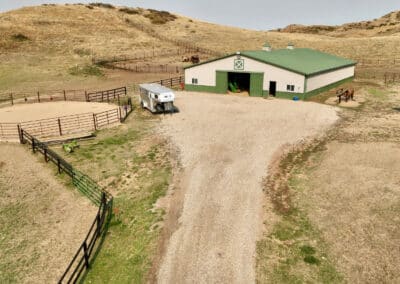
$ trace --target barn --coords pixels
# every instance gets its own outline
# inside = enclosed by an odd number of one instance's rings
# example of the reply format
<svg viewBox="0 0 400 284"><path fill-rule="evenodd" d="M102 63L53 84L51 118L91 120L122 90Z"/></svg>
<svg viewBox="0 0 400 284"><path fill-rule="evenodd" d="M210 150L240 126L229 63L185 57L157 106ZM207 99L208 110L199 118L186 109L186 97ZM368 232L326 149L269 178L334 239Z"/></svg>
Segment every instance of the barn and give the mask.
<svg viewBox="0 0 400 284"><path fill-rule="evenodd" d="M250 96L273 96L281 98L291 98L296 97L304 99L335 87L349 80L353 80L356 62L351 60L335 56L330 54L307 48L296 48L290 44L284 49L272 50L269 45L265 44L262 50L241 51L185 68L185 89L189 91L211 92L225 94L229 92L248 92Z"/></svg>

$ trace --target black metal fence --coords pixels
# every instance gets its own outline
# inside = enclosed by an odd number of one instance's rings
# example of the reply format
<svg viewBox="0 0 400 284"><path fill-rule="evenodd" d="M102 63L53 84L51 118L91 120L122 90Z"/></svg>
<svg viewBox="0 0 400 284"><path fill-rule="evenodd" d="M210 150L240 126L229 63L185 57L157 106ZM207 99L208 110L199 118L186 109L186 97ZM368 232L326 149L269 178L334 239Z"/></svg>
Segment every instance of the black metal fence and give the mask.
<svg viewBox="0 0 400 284"><path fill-rule="evenodd" d="M96 251L100 248L100 239L104 236L107 230L109 222L112 216L113 196L105 190L101 188L98 184L89 177L76 169L56 153L48 148L47 144L43 143L23 129L20 129L20 142L23 144L30 144L34 153L39 152L43 155L46 162L51 162L56 165L59 173L65 173L71 178L74 185L77 189L91 200L95 205L99 206L97 214L84 240L61 277L58 283L76 283L84 273L84 271L90 268L90 264Z"/></svg>
<svg viewBox="0 0 400 284"><path fill-rule="evenodd" d="M87 93L86 96L86 100L89 102L109 102L107 103L114 102L118 102L118 105L121 105L121 96L126 96L127 94L127 89L126 87L122 87L120 88L112 89L103 91L91 92Z"/></svg>

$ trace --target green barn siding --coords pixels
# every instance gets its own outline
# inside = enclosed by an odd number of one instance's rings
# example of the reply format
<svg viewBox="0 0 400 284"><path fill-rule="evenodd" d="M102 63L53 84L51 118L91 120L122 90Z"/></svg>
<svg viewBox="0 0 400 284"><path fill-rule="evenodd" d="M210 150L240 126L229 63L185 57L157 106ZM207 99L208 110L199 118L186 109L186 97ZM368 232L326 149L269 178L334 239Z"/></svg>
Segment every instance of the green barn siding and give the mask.
<svg viewBox="0 0 400 284"><path fill-rule="evenodd" d="M263 96L263 87L264 73L250 73L250 91L249 89L250 96L259 96L259 97Z"/></svg>
<svg viewBox="0 0 400 284"><path fill-rule="evenodd" d="M187 84L185 86L185 90L188 91L198 92L202 92L217 93L216 87L212 86L197 85Z"/></svg>
<svg viewBox="0 0 400 284"><path fill-rule="evenodd" d="M312 91L308 92L304 94L304 100L305 100L311 97L319 94L330 90L339 86L345 83L350 82L355 78L353 76L342 80L328 85Z"/></svg>
<svg viewBox="0 0 400 284"><path fill-rule="evenodd" d="M223 94L227 93L228 89L228 72L224 71L216 71L216 93L219 93Z"/></svg>

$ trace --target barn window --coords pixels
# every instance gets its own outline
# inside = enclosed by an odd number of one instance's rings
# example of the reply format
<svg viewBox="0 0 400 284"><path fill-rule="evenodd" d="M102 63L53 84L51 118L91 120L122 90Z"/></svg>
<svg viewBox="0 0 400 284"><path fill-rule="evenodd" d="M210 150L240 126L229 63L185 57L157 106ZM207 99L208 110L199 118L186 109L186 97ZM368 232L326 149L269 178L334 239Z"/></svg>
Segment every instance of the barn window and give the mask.
<svg viewBox="0 0 400 284"><path fill-rule="evenodd" d="M287 85L287 91L289 91L293 92L295 88L295 86L293 85Z"/></svg>
<svg viewBox="0 0 400 284"><path fill-rule="evenodd" d="M192 78L192 84L198 84L198 79L196 78Z"/></svg>

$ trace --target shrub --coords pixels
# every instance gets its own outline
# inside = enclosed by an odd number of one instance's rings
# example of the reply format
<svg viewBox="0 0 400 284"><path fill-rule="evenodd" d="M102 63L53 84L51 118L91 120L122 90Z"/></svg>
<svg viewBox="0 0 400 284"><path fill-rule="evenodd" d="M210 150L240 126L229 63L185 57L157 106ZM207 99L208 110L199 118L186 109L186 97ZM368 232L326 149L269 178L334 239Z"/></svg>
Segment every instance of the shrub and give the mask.
<svg viewBox="0 0 400 284"><path fill-rule="evenodd" d="M28 37L21 33L17 33L19 34L15 34L11 36L12 39L16 41L25 41L29 40L29 37Z"/></svg>
<svg viewBox="0 0 400 284"><path fill-rule="evenodd" d="M97 7L110 9L114 9L116 8L112 5L107 3L95 2L93 3L89 3L89 5L93 7Z"/></svg>
<svg viewBox="0 0 400 284"><path fill-rule="evenodd" d="M300 247L301 252L306 255L312 255L316 253L315 247L314 249L313 247L308 245L303 245L305 246Z"/></svg>
<svg viewBox="0 0 400 284"><path fill-rule="evenodd" d="M133 15L134 14L140 14L140 11L138 9L125 7L126 8L120 8L119 10L120 12Z"/></svg>
<svg viewBox="0 0 400 284"><path fill-rule="evenodd" d="M309 264L313 264L318 265L320 262L317 258L311 255L307 255L309 256L304 257L304 262L308 263Z"/></svg>
<svg viewBox="0 0 400 284"><path fill-rule="evenodd" d="M149 13L145 15L144 16L149 19L150 19L151 23L154 24L160 25L165 24L168 22L173 21L178 18L176 16L166 11L160 11L152 9L149 9L148 11Z"/></svg>

